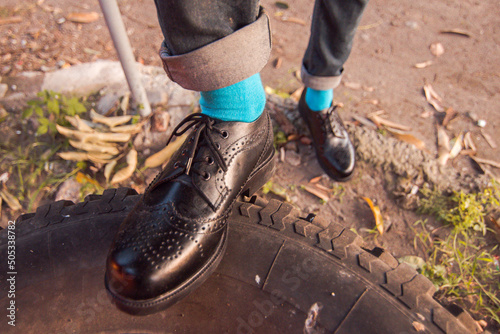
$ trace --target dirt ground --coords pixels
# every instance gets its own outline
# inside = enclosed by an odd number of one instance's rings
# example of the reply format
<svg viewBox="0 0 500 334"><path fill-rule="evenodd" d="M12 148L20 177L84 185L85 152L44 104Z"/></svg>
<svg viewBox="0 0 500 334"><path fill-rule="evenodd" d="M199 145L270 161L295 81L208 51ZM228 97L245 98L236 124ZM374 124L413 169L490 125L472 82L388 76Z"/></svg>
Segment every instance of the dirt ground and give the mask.
<svg viewBox="0 0 500 334"><path fill-rule="evenodd" d="M427 102L423 92L423 85L430 84L442 99L444 109L451 108L458 113L447 127L446 132L451 139L469 130L479 158L500 162L500 61L500 9L497 0L437 0L416 2L409 0L372 0L367 7L356 36L353 51L345 67L343 82L335 91L335 102L341 104L340 116L350 123L354 116L367 116L370 112L385 110L384 118L411 128L411 134L423 142L432 156L438 155L436 125L444 117ZM23 71L49 71L62 67L102 59L118 59L101 13L96 22L79 24L64 19L72 12L100 12L97 0L52 0L24 1L4 0L0 8L0 17L21 16L20 23L0 24L0 75L5 83ZM368 242L385 247L396 257L417 253L413 246L413 236L408 232L413 223L421 217L399 205L389 187L390 182L383 171L361 161L352 180L339 186L324 178L321 182L330 187L339 187L340 195L324 204L314 196L301 190L300 186L322 173L310 146L299 144L300 166L293 166L285 161L281 162L273 182L290 189L291 200L304 210L337 219L362 232L374 228L373 214L360 196L371 198L380 208L385 221L390 227L386 234L376 239L369 238ZM289 9L278 8L273 0L262 1L271 18L273 43L272 57L261 73L264 84L280 91L291 93L302 85L296 77L308 39L313 0L288 0ZM152 0L121 0L119 4L136 58L143 64L161 66L158 51L162 38ZM468 156L460 155L447 163L463 174L479 175L480 171ZM440 42L445 52L439 56L433 55L429 46ZM425 68L415 68L416 63L433 62ZM16 93L10 85L6 98ZM491 172L499 174L499 170L490 166Z"/></svg>

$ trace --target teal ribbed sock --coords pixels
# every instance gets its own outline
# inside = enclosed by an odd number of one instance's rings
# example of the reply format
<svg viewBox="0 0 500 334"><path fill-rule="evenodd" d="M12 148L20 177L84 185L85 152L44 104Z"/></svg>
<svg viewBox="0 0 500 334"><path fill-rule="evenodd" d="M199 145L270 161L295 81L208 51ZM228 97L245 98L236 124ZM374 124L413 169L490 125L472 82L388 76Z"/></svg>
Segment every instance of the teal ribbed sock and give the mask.
<svg viewBox="0 0 500 334"><path fill-rule="evenodd" d="M333 89L327 90L315 90L311 88L307 87L306 90L305 100L307 105L311 110L316 111L320 111L324 109L328 108L332 105L333 95Z"/></svg>
<svg viewBox="0 0 500 334"><path fill-rule="evenodd" d="M249 78L227 87L211 91L201 92L200 104L202 113L214 118L227 121L253 122L261 115L264 109L266 101L266 97L259 72Z"/></svg>

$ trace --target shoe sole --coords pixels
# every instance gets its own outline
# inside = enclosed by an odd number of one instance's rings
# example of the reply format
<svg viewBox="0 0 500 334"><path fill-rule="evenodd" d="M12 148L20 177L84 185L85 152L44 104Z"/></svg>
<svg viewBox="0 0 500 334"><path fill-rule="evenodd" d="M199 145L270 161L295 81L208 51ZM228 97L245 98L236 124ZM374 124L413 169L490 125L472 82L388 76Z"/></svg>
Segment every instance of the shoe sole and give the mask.
<svg viewBox="0 0 500 334"><path fill-rule="evenodd" d="M108 280L105 274L105 286L107 291L116 307L121 310L132 315L147 315L158 312L167 308L184 298L204 282L215 270L222 259L227 246L227 224L225 230L213 256L210 259L198 272L179 286L174 289L154 298L141 300L128 299L115 294L109 289Z"/></svg>
<svg viewBox="0 0 500 334"><path fill-rule="evenodd" d="M319 155L316 149L315 147L315 150L318 163L325 173L331 178L335 181L340 182L345 182L350 180L353 176L354 172L354 167L352 173L346 176L334 175L336 174L329 173L329 169L322 163L319 157Z"/></svg>

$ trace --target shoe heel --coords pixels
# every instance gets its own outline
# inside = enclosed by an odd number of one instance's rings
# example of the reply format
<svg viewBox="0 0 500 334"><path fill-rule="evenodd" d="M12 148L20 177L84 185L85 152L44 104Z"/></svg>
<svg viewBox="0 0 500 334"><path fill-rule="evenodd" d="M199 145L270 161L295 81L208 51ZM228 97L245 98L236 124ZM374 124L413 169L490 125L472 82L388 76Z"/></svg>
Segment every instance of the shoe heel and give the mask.
<svg viewBox="0 0 500 334"><path fill-rule="evenodd" d="M275 165L274 152L269 159L255 174L250 177L244 187L242 193L241 191L241 196L251 197L255 193L272 177L274 173Z"/></svg>

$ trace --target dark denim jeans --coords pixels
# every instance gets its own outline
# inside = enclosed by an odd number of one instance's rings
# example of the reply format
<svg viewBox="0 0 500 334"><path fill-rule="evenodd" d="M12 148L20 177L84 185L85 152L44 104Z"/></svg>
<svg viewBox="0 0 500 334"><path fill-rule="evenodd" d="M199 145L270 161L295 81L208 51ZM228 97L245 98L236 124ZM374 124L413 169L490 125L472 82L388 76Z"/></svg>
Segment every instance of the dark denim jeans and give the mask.
<svg viewBox="0 0 500 334"><path fill-rule="evenodd" d="M155 0L159 21L164 37L161 55L166 70L171 78L185 88L196 90L212 90L238 82L260 71L267 61L270 51L270 36L268 19L261 9L258 0L219 0L215 1L201 0ZM318 89L327 89L334 88L339 84L343 66L351 51L354 34L368 0L316 0L314 10L309 44L303 59L302 78L306 86Z"/></svg>

